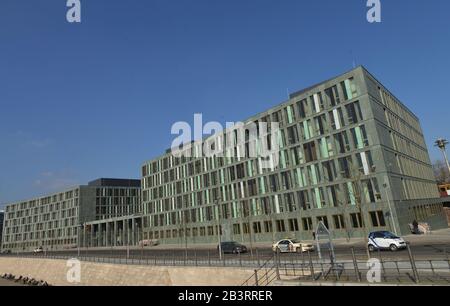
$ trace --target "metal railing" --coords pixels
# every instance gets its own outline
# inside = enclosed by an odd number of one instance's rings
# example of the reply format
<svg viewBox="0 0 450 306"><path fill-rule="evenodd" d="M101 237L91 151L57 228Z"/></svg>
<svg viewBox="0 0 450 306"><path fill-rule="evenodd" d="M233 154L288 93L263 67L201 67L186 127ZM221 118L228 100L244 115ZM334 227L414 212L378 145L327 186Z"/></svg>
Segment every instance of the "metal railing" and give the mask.
<svg viewBox="0 0 450 306"><path fill-rule="evenodd" d="M285 256L285 254L277 254L257 270L241 285L246 286L266 286L271 285L277 280L297 283L306 282L334 282L365 283L406 284L429 284L450 285L450 264L448 248L444 248L443 254L438 258L416 260L408 244L406 258L396 259L390 258L392 253L379 251L372 253L369 261L366 253L357 253L352 247L350 256L337 254L339 259L334 260L319 258L318 254L310 252L298 254L294 256Z"/></svg>
<svg viewBox="0 0 450 306"><path fill-rule="evenodd" d="M86 262L133 265L166 266L207 267L233 267L258 269L261 264L273 257L272 253L261 253L256 250L252 253L239 254L222 254L222 259L218 253L210 250L192 250L184 251L180 250L166 251L160 251L152 253L145 252L141 253L136 251L132 254L123 251L117 250L104 251L100 254L84 250L78 255L76 251L72 252L57 251L37 254L27 253L1 254L0 257L7 257L37 259L45 259L66 260L74 258Z"/></svg>

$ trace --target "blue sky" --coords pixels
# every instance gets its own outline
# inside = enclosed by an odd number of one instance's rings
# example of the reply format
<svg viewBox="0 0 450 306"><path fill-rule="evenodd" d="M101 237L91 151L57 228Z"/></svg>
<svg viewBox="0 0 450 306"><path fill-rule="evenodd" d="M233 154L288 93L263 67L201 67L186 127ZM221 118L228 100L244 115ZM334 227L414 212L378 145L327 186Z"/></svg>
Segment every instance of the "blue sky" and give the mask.
<svg viewBox="0 0 450 306"><path fill-rule="evenodd" d="M145 161L161 154L172 142L171 125L177 121L192 121L194 112L204 113L204 120L231 121L241 120L285 100L287 89L295 91L339 74L352 68L353 62L364 65L421 119L432 159L440 158L439 152L431 144L436 137L450 137L448 127L449 110L450 32L450 2L446 0L420 1L401 0L391 1L382 0L382 24L369 24L366 20L366 0L337 0L311 1L289 0L177 0L82 0L82 24L70 24L66 22L65 0L0 0L0 203L25 199L101 177L139 177L140 165Z"/></svg>

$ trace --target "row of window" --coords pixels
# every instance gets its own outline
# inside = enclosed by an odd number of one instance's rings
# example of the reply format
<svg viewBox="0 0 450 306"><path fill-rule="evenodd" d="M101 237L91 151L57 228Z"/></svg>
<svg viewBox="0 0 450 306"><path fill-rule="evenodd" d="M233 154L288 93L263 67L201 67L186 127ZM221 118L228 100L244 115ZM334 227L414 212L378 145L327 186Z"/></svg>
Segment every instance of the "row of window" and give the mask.
<svg viewBox="0 0 450 306"><path fill-rule="evenodd" d="M278 122L281 127L289 125L313 115L318 114L329 108L334 108L342 102L352 100L358 96L358 90L355 82L353 78L349 78L339 84L326 89L324 92L318 92L305 99L296 99L298 101L259 119L262 122ZM174 158L170 155L142 166L142 176L145 177L151 174L157 173L189 161L191 159L184 156L180 158ZM304 122L303 129L306 139L313 137L312 130L312 125L315 124L315 130L323 134L325 126L326 114L313 118ZM363 119L359 103L355 102L345 106L347 113L347 124L353 124ZM334 130L341 129L344 125L344 118L342 108L337 108L328 113L330 125ZM196 146L190 148L191 152L190 156L196 156ZM223 137L225 142L226 137ZM325 99L327 103L325 106Z"/></svg>
<svg viewBox="0 0 450 306"><path fill-rule="evenodd" d="M145 190L143 198L147 208L146 212L151 213L179 209L183 207L190 207L199 206L212 203L219 198L223 201L227 201L247 198L265 194L302 188L323 184L329 184L335 180L359 177L363 177L372 174L375 170L370 151L357 153L354 157L350 156L311 165L306 167L302 167L240 182L230 183L234 171L234 167L229 168L230 172L229 175L221 175L221 179L224 183L220 187L218 186L201 191L204 187L205 183L213 173L183 181L176 184L164 185L149 191ZM379 184L375 184L376 190Z"/></svg>
<svg viewBox="0 0 450 306"><path fill-rule="evenodd" d="M380 95L382 104L388 109L397 115L402 120L413 129L420 134L421 129L420 124L417 118L413 115L412 115L410 111L406 109L406 107L392 95L388 92L380 87L379 88Z"/></svg>
<svg viewBox="0 0 450 306"><path fill-rule="evenodd" d="M359 187L351 182L324 187L320 187L294 192L290 192L241 201L235 201L228 203L223 203L208 205L196 208L192 208L184 203L181 198L168 200L148 207L146 214L152 214L143 218L148 226L166 226L175 225L181 223L192 223L218 220L220 215L220 219L229 219L244 218L248 216L260 216L264 215L271 216L285 212L306 211L313 209L320 209L328 207L344 207L347 205L356 206L360 200L366 203L375 203L382 200L377 180L376 178L368 179L362 181ZM362 188L359 192L357 188Z"/></svg>
<svg viewBox="0 0 450 306"><path fill-rule="evenodd" d="M37 208L38 206L49 205L47 204L62 205L56 202L62 202L72 200L75 198L78 198L79 193L79 189L77 189L61 193L55 195L20 203L6 206L6 213L10 212L23 211L23 210ZM47 207L54 207L51 205Z"/></svg>
<svg viewBox="0 0 450 306"><path fill-rule="evenodd" d="M61 238L72 237L76 235L76 227L67 227L65 228L56 229L38 230L34 230L30 232L22 232L9 234L4 236L3 240L6 245L6 243L23 242L33 240L41 240L46 239Z"/></svg>
<svg viewBox="0 0 450 306"><path fill-rule="evenodd" d="M133 189L127 188L97 188L96 191L96 196L99 197L138 197L140 193L140 188L131 188Z"/></svg>
<svg viewBox="0 0 450 306"><path fill-rule="evenodd" d="M347 221L344 214L333 215L330 219L328 216L322 216L316 217L316 221L313 226L313 218L309 217L301 218L301 225L297 218L260 221L237 223L233 224L233 235L247 234L280 233L290 232L311 231L315 231L315 225L322 221L328 229L335 230L343 230L358 229L363 227L362 217L360 213L353 213L348 215ZM189 228L183 228L160 230L156 231L144 232L144 239L168 239L182 237L194 237L217 236L219 229L223 234L223 228L216 225L204 226ZM374 211L369 213L372 228L386 227L385 217L383 211Z"/></svg>

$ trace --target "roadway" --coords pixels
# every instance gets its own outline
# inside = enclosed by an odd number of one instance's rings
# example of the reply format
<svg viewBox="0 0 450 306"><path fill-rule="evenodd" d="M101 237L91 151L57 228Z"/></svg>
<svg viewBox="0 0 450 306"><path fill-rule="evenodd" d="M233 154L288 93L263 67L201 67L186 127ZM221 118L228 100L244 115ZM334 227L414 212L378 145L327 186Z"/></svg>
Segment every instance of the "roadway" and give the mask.
<svg viewBox="0 0 450 306"><path fill-rule="evenodd" d="M136 247L130 247L127 251L127 247L115 248L90 248L78 250L74 249L58 251L49 251L45 252L45 256L79 257L78 255L85 257L110 258L129 258L149 260L158 259L177 260L183 260L187 257L188 259L201 261L212 260L219 260L219 255L217 250L214 246L195 248L191 246L187 248L179 247L174 247L168 248L164 246L142 248ZM448 260L450 256L450 244L445 244L437 242L412 242L410 246L412 254L416 260ZM361 260L367 259L367 252L362 241L351 245L339 244L334 246L336 258L339 260L349 260L353 259L352 252L353 247L356 259ZM273 257L273 253L270 246L257 246L247 253L238 255L228 254L224 255L226 260L245 260L243 261L258 260L262 262ZM400 250L396 252L387 251L373 252L370 257L382 258L383 260L402 261L409 260L409 254L407 250ZM291 259L291 257L306 259L309 258L309 254L281 254L282 258ZM327 245L322 245L322 252L325 256L329 256ZM317 250L311 254L313 259L317 258L318 254ZM36 256L43 256L44 254L39 254ZM25 255L32 255L29 252Z"/></svg>

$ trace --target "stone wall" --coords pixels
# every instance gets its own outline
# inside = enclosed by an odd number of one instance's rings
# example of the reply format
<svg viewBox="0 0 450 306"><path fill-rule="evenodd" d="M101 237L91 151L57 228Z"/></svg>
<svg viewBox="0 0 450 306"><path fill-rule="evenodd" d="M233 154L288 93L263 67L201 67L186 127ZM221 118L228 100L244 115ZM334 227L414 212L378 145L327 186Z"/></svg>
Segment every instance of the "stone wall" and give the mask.
<svg viewBox="0 0 450 306"><path fill-rule="evenodd" d="M8 273L30 277L37 279L46 281L52 285L59 286L84 285L95 286L197 286L239 286L253 274L253 269L200 267L162 267L131 265L108 264L85 262L81 262L81 283L77 284L72 284L67 281L67 274L70 268L65 260L20 258L4 257L0 259L0 275Z"/></svg>

